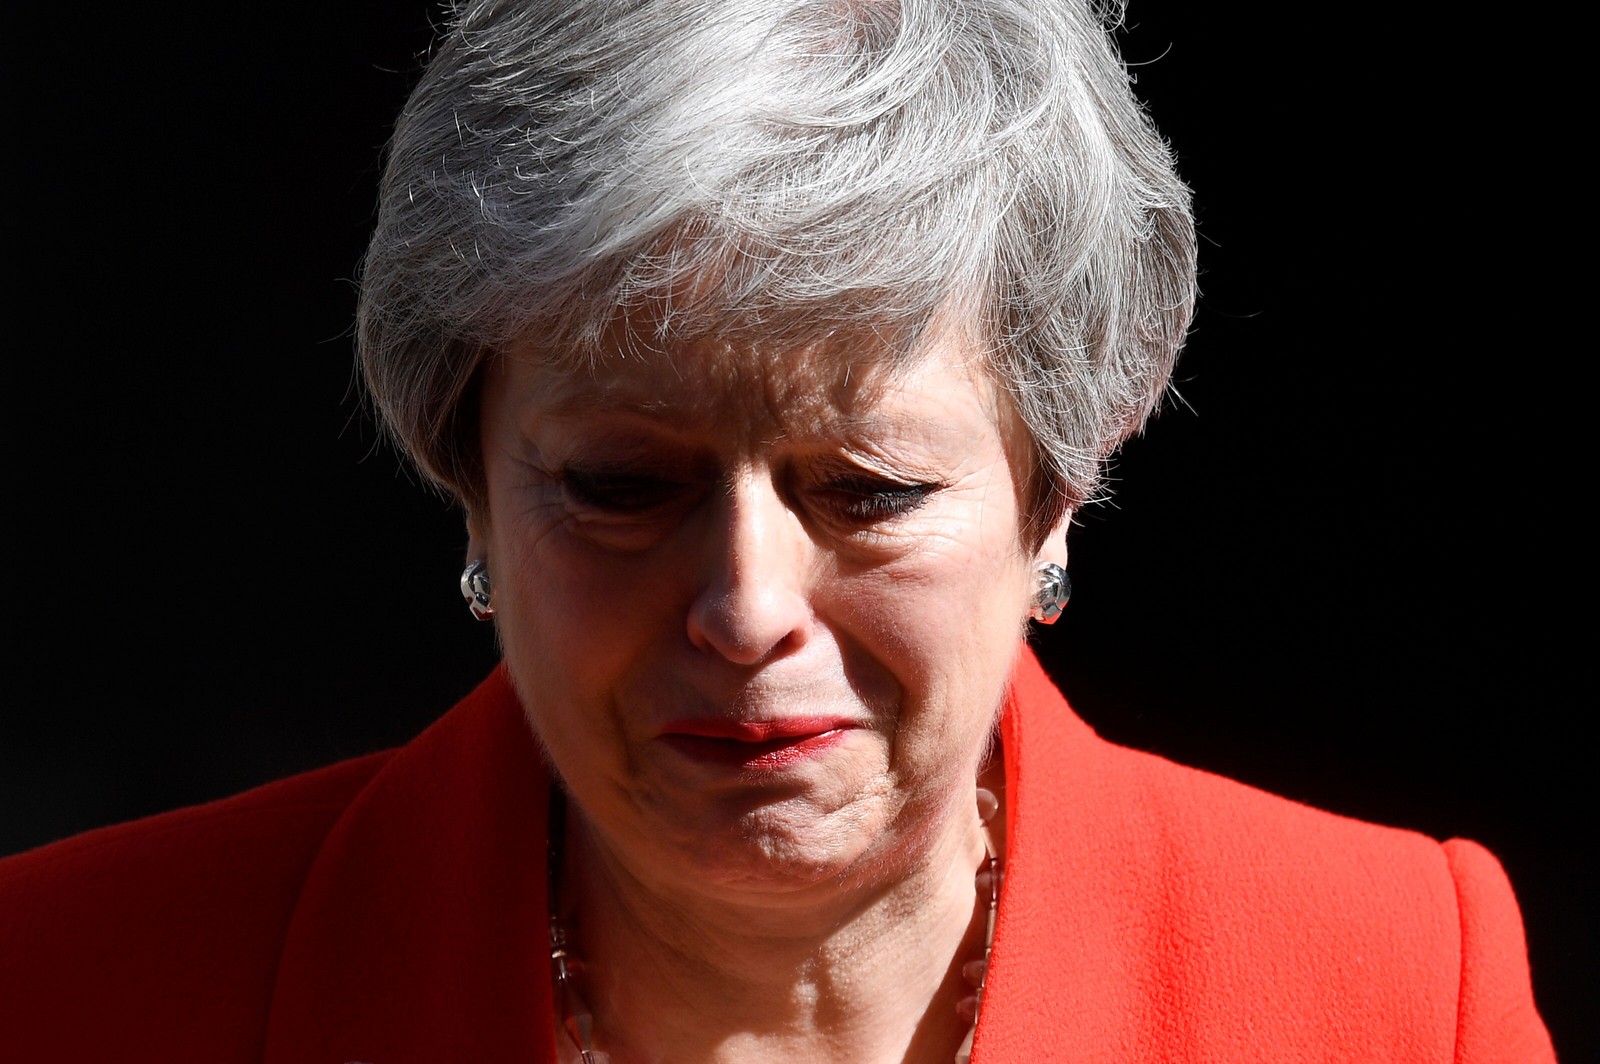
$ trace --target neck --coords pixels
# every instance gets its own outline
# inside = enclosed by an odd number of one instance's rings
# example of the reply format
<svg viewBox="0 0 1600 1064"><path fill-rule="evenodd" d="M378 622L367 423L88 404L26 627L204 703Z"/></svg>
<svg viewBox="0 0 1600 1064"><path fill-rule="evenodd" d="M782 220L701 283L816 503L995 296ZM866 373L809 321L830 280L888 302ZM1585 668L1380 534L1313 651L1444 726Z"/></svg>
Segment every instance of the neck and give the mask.
<svg viewBox="0 0 1600 1064"><path fill-rule="evenodd" d="M982 832L970 797L943 819L929 844L905 872L883 882L841 888L837 882L782 896L713 896L641 882L602 842L576 810L570 810L561 896L578 901L566 915L575 951L585 961L584 996L594 1018L595 1040L619 1064L664 1061L781 1061L949 1062L971 1023L956 1012L956 1002L972 990L962 975L963 965L983 955L988 910L977 899L973 874L985 863Z"/></svg>

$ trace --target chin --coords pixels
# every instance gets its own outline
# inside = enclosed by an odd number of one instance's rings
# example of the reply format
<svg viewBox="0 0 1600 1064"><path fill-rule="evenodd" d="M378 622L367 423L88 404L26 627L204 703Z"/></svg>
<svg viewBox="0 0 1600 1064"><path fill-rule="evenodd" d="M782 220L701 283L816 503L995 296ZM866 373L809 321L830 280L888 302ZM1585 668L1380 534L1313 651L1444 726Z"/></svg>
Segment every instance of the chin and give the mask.
<svg viewBox="0 0 1600 1064"><path fill-rule="evenodd" d="M769 893L799 892L818 885L836 890L840 882L860 874L864 865L875 864L875 851L884 846L891 817L885 816L881 796L860 793L847 804L818 801L814 795L724 797L699 803L653 835L659 859L677 864L702 887L714 885L730 891Z"/></svg>

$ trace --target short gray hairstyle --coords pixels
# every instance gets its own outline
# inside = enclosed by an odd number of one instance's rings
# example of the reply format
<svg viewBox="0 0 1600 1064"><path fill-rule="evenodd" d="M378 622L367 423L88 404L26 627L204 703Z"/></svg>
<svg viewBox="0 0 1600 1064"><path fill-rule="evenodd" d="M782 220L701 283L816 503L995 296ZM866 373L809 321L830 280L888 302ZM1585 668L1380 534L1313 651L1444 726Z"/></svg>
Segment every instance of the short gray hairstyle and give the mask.
<svg viewBox="0 0 1600 1064"><path fill-rule="evenodd" d="M993 373L1031 435L1036 457L1025 501L1027 529L1040 535L1096 492L1109 453L1142 425L1161 398L1193 309L1196 252L1188 191L1139 103L1110 37L1121 8L1077 0L485 0L458 4L396 126L381 187L378 220L362 269L357 339L368 388L389 431L428 478L473 509L485 503L475 393L484 359L530 336L553 358L595 358L622 321L649 320L647 344L720 334L801 343L855 330L912 340L953 302L975 314Z"/></svg>

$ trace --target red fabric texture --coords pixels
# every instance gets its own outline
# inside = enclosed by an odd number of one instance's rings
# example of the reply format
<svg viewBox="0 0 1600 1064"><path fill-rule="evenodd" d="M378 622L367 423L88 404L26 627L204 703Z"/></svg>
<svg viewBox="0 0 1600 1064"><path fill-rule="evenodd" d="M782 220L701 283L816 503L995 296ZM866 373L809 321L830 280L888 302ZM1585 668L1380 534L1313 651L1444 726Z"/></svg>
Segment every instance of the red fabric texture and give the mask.
<svg viewBox="0 0 1600 1064"><path fill-rule="evenodd" d="M231 799L87 834L0 862L0 1056L9 1061L408 1062L553 1060L544 873L547 776L503 669L408 746L274 784ZM1072 713L1031 655L1023 655L1004 714L1009 854L986 999L974 1047L979 1064L1026 1062L1545 1062L1555 1057L1532 1000L1519 915L1503 871L1482 847L1351 821L1102 741Z"/></svg>
<svg viewBox="0 0 1600 1064"><path fill-rule="evenodd" d="M1020 664L1002 723L1010 804L1010 853L975 1061L1172 1062L1482 1061L1527 1064L1555 1059L1532 998L1520 917L1507 879L1492 855L1469 841L1440 844L1422 835L1346 819L1100 740L1075 717L1031 654Z"/></svg>

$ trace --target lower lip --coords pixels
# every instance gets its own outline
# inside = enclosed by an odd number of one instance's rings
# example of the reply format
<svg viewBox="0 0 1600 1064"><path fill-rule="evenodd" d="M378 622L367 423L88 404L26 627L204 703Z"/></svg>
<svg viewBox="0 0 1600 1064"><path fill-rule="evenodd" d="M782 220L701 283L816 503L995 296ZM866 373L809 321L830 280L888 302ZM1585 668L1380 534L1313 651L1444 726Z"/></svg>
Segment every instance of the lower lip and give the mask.
<svg viewBox="0 0 1600 1064"><path fill-rule="evenodd" d="M668 734L661 737L664 742L680 754L693 761L755 772L768 772L788 768L826 752L844 739L849 729L840 728L814 734L777 738L755 742L681 734Z"/></svg>

